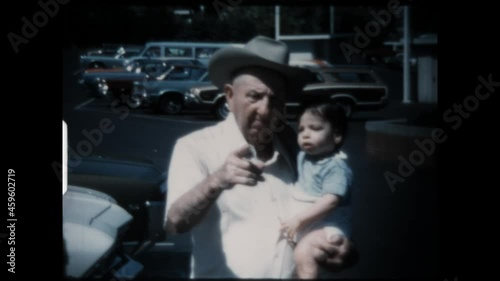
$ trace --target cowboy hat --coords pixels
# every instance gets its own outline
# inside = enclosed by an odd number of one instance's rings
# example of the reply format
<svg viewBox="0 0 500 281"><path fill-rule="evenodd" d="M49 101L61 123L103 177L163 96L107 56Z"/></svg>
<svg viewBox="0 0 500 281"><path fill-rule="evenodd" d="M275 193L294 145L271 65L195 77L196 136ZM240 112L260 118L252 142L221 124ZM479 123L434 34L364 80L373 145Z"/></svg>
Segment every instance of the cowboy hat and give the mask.
<svg viewBox="0 0 500 281"><path fill-rule="evenodd" d="M214 53L209 62L208 69L210 79L219 89L223 89L225 84L230 83L234 72L244 67L257 66L267 68L275 71L279 73L286 79L287 87L287 94L294 93L302 91L303 87L312 80L312 74L309 70L297 67L289 66L289 51L286 43L262 36L257 36L248 42L243 48L237 47L229 47L220 49Z"/></svg>

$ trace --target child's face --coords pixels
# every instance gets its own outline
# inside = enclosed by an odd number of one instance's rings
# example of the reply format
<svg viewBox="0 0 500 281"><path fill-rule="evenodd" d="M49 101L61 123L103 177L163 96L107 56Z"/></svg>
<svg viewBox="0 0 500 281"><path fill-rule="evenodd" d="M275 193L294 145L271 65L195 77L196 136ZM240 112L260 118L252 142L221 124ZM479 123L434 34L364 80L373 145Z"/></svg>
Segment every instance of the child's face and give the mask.
<svg viewBox="0 0 500 281"><path fill-rule="evenodd" d="M325 121L322 117L314 115L306 111L300 118L298 134L298 143L301 149L306 153L310 155L320 155L332 153L335 149L336 144L340 143L342 137L334 134L329 122Z"/></svg>

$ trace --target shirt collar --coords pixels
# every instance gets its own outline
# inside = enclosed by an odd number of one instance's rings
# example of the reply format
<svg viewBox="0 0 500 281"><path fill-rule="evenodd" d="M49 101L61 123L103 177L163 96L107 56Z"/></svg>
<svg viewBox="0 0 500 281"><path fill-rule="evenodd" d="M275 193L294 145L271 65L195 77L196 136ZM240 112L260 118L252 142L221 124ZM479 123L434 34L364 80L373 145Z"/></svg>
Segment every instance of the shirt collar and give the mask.
<svg viewBox="0 0 500 281"><path fill-rule="evenodd" d="M347 155L342 151L338 151L338 152L334 154L334 155L330 157L326 157L320 160L316 161L314 161L314 164L319 165L323 165L333 160L334 159L340 159L345 160L347 159ZM307 155L306 156L307 158Z"/></svg>

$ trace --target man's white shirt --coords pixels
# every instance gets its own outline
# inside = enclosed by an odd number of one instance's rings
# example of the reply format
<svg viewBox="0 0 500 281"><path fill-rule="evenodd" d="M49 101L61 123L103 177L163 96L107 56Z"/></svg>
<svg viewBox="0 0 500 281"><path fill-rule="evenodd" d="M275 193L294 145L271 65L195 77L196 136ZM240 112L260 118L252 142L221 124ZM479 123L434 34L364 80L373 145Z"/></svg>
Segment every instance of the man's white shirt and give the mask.
<svg viewBox="0 0 500 281"><path fill-rule="evenodd" d="M294 167L290 158L294 156L287 155L279 140L274 138L275 152L273 157L267 162L262 174L265 180L255 186L237 185L222 192L201 222L191 229L193 248L191 262L191 278L290 278L294 269L293 250L279 232L280 220L290 216L291 190L294 180ZM165 218L172 204L182 195L193 188L209 175L221 167L230 153L241 147L246 143L236 123L234 117L231 113L226 120L215 125L192 133L178 140L173 151L168 176L167 204Z"/></svg>

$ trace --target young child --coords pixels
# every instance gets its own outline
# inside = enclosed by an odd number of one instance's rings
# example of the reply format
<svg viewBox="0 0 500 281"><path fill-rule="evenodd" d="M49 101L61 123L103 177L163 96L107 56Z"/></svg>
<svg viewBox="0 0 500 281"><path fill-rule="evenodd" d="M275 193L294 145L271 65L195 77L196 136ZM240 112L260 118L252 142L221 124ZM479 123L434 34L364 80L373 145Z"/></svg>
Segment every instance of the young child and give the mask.
<svg viewBox="0 0 500 281"><path fill-rule="evenodd" d="M301 149L298 158L298 181L292 193L296 204L295 215L283 221L281 229L291 244L295 246L294 253L297 277L302 279L317 278L319 271L319 265L314 258L307 236L311 230L322 228L326 226L324 234L328 237L339 234L349 237L350 228L349 215L350 188L352 172L344 160L348 157L340 151L346 131L347 122L344 110L340 106L329 104L321 104L308 107L301 115L298 130L298 143Z"/></svg>

